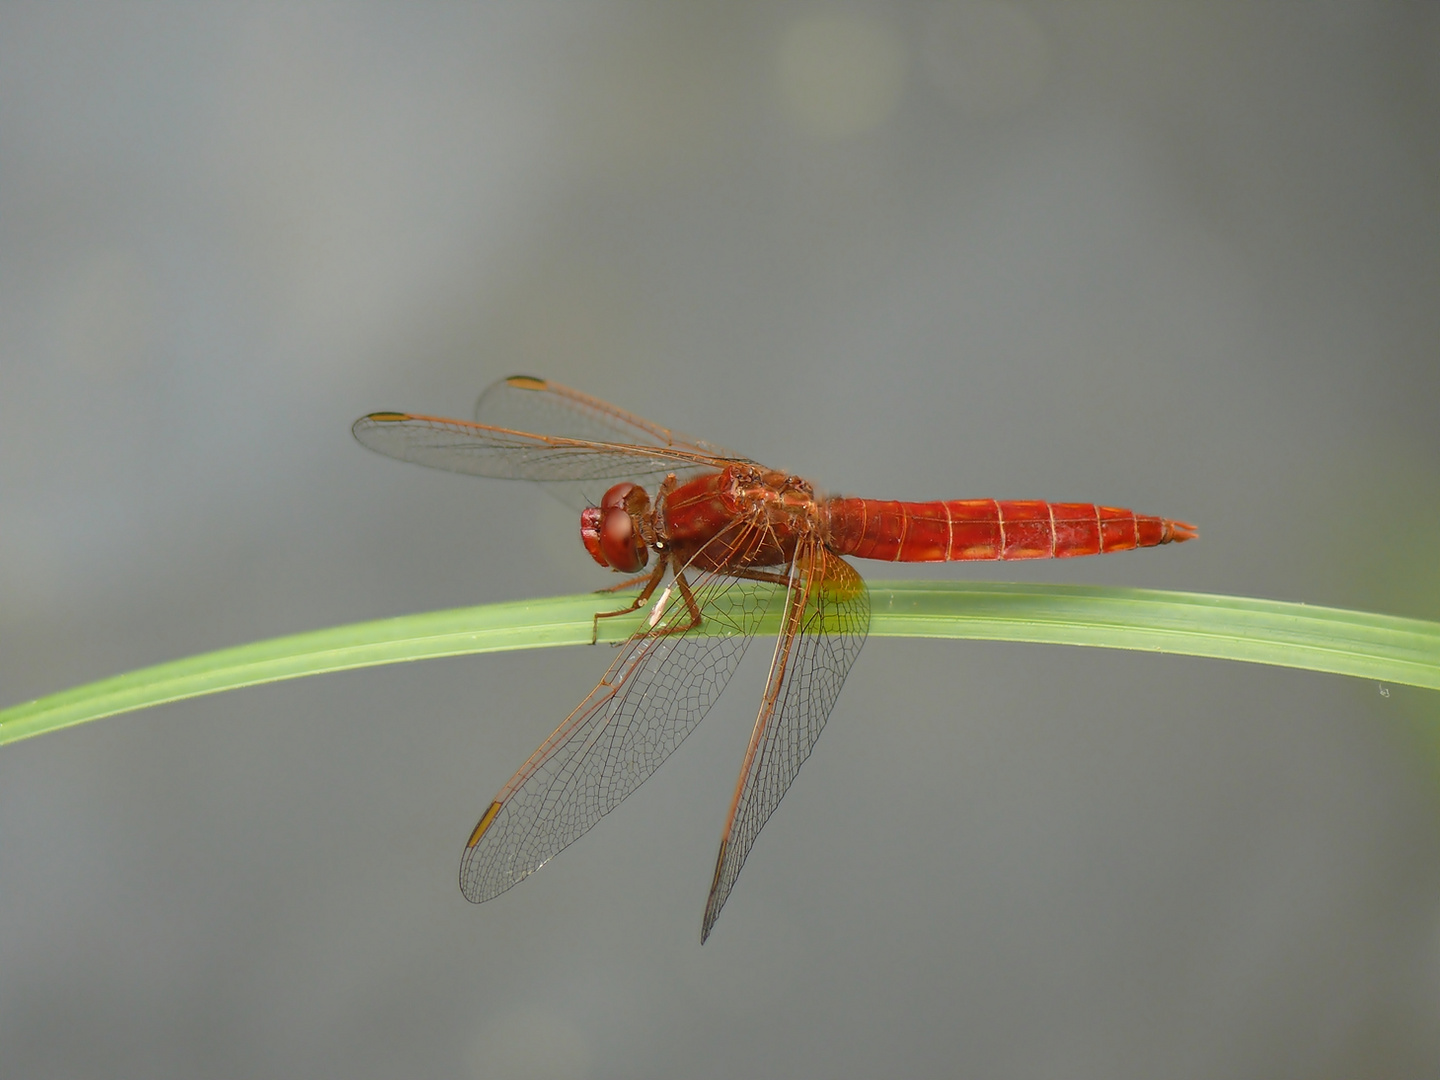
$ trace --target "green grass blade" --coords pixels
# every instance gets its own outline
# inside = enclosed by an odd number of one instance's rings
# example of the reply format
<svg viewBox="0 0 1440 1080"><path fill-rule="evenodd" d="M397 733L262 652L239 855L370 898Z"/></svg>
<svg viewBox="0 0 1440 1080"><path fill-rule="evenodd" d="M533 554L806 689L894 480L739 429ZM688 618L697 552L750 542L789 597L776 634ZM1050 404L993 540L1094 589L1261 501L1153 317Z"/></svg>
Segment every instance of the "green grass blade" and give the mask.
<svg viewBox="0 0 1440 1080"><path fill-rule="evenodd" d="M893 583L872 587L872 636L1019 641L1142 650L1264 663L1440 690L1440 623L1299 604L1212 595L1123 588L989 583ZM0 710L0 744L111 715L196 696L302 676L405 661L531 648L589 643L593 612L615 606L618 597L587 594L541 600L494 604L368 622L274 639L156 665ZM601 624L601 641L622 640L635 624L618 619ZM774 604L767 631L778 629Z"/></svg>

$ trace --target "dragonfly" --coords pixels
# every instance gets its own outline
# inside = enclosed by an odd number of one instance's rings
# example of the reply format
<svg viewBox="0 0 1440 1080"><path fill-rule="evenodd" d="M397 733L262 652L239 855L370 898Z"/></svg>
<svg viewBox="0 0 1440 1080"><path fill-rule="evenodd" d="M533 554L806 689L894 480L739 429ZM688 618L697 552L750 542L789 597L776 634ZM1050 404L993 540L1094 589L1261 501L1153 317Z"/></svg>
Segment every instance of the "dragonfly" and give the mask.
<svg viewBox="0 0 1440 1080"><path fill-rule="evenodd" d="M984 499L908 502L822 495L809 481L639 418L613 405L546 379L518 375L499 380L480 396L472 422L400 412L375 412L356 420L352 430L360 444L393 458L459 473L542 482L580 508L580 539L596 563L629 577L605 593L640 587L631 603L594 616L598 635L599 620L640 614L605 675L493 798L464 845L459 876L462 894L474 904L490 900L532 874L613 810L666 760L706 714L730 679L775 598L780 597L779 631L760 705L725 820L700 935L705 943L757 837L810 754L868 634L870 607L867 586L845 557L907 562L1060 558L1108 553L1190 540L1198 533L1187 523L1096 504Z"/></svg>

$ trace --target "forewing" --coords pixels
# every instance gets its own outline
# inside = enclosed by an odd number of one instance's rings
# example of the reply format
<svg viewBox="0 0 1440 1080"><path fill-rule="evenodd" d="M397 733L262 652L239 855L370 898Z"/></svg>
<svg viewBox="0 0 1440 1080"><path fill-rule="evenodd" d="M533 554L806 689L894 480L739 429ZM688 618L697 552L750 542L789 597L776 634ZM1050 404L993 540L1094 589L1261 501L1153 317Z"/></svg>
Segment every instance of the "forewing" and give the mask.
<svg viewBox="0 0 1440 1080"><path fill-rule="evenodd" d="M461 858L460 885L466 898L477 903L493 898L529 875L598 822L651 775L697 725L731 677L768 606L773 591L713 572L696 578L691 590L703 617L701 628L688 634L666 633L685 627L692 616L675 583L665 593L661 617L630 638L604 678L500 792L476 828Z"/></svg>
<svg viewBox="0 0 1440 1080"><path fill-rule="evenodd" d="M693 452L710 457L742 460L726 449L650 422L599 399L551 381L529 376L518 375L499 380L484 391L476 403L474 421L485 425L588 441L640 445Z"/></svg>
<svg viewBox="0 0 1440 1080"><path fill-rule="evenodd" d="M722 467L727 462L684 449L588 441L565 437L543 435L468 422L413 414L382 412L363 417L353 424L353 434L363 445L391 457L449 471L488 477L542 481L568 481L591 482L654 477L689 469Z"/></svg>
<svg viewBox="0 0 1440 1080"><path fill-rule="evenodd" d="M867 586L855 570L816 540L800 546L792 569L782 627L763 700L722 837L716 870L702 925L702 944L728 897L754 841L813 748L868 633L870 606Z"/></svg>
<svg viewBox="0 0 1440 1080"><path fill-rule="evenodd" d="M618 480L631 480L653 488L670 472L682 479L744 459L722 449L652 424L607 403L561 385L528 376L511 376L492 385L479 399L474 422L395 412L375 412L355 422L351 431L363 445L391 457L449 471L489 477L547 482L549 492L574 507L597 506L605 489Z"/></svg>

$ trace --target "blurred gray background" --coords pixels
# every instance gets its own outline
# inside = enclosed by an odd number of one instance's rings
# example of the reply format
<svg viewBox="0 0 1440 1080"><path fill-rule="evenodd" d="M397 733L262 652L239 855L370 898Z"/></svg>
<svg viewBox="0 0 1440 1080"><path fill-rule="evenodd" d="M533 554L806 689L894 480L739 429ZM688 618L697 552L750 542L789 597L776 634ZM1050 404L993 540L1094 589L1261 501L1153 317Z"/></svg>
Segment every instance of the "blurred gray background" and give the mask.
<svg viewBox="0 0 1440 1080"><path fill-rule="evenodd" d="M861 569L869 576L1113 583L1226 592L1440 618L1440 4L543 3L500 5L5 4L0 10L0 706L176 656L354 620L608 585L580 547L573 515L535 489L406 467L360 449L348 425L382 407L466 417L483 386L512 371L546 375L853 495L1089 499L1198 522L1199 543L1082 563ZM623 807L529 882L476 909L455 884L460 848L487 800L606 668L606 649L569 649L398 666L260 688L109 719L0 750L0 1076L9 1077L1420 1077L1440 1070L1440 711L1434 694L1355 680L1192 659L1053 647L873 640L861 655L816 752L760 839L709 944L697 940L719 832L764 676L759 647L694 738Z"/></svg>

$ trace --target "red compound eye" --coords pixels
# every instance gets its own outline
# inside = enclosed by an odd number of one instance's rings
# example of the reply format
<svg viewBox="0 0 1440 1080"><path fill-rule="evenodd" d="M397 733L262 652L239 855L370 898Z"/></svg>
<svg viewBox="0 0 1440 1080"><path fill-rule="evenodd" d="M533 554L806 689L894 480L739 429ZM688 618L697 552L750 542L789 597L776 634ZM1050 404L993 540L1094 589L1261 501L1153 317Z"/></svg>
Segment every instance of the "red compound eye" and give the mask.
<svg viewBox="0 0 1440 1080"><path fill-rule="evenodd" d="M636 573L645 566L648 559L648 548L636 529L633 518L622 506L605 508L599 531L599 547L609 565L618 571L625 573Z"/></svg>
<svg viewBox="0 0 1440 1080"><path fill-rule="evenodd" d="M605 492L600 503L601 510L607 510L613 507L625 507L627 497L638 487L632 482L623 482L613 486Z"/></svg>
<svg viewBox="0 0 1440 1080"><path fill-rule="evenodd" d="M643 513L649 501L647 493L632 482L621 482L606 491L599 506L587 508L581 514L581 537L586 549L599 564L624 573L636 573L648 563L648 548L636 525L635 515Z"/></svg>

